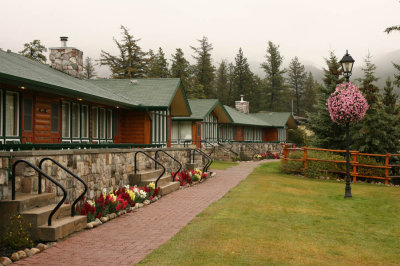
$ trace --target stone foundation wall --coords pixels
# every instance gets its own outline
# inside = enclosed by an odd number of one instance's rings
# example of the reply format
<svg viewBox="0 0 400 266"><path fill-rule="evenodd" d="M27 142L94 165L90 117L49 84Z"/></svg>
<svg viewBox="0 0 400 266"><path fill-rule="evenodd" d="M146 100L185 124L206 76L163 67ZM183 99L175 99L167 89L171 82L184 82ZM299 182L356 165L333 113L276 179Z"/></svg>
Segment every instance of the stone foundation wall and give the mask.
<svg viewBox="0 0 400 266"><path fill-rule="evenodd" d="M19 159L23 159L37 166L42 158L49 157L68 167L72 172L82 178L88 185L87 197L91 199L100 194L103 188L110 189L121 185L125 185L129 184L129 175L134 174L134 156L137 149L79 149L75 150L58 150L26 151L0 152L0 199L11 199L11 181L8 177L9 160L11 164ZM84 187L80 182L71 177L63 170L49 161L46 161L43 166L44 172L52 177L60 183L66 188L68 194L67 201L71 202L83 191ZM38 177L36 172L32 168L28 167L23 163L19 163L16 169L16 192L36 193L38 189ZM184 165L189 161L189 149L185 148L167 148L163 149L170 154ZM142 154L138 154L137 166L139 170L154 169L154 162ZM179 166L171 159L163 153L159 153L159 161L165 165L167 172L176 171ZM62 191L49 181L44 178L42 184L42 191L47 192L54 192L57 190L57 195L62 197ZM144 151L154 158L154 153L157 149L147 149ZM201 156L195 156L196 162L201 164Z"/></svg>
<svg viewBox="0 0 400 266"><path fill-rule="evenodd" d="M268 152L277 153L281 155L283 154L283 148L284 148L283 144L277 143L251 143L239 142L235 142L231 144L225 143L225 148L218 146L215 147L215 152L211 155L213 155L214 159L223 160L229 160L236 159L245 161L253 159L255 154L258 154ZM203 145L203 149L206 148L209 155L212 149L213 148L207 147ZM235 151L238 155L236 156L235 154L229 151L230 146L233 151ZM233 158L237 157L239 158Z"/></svg>

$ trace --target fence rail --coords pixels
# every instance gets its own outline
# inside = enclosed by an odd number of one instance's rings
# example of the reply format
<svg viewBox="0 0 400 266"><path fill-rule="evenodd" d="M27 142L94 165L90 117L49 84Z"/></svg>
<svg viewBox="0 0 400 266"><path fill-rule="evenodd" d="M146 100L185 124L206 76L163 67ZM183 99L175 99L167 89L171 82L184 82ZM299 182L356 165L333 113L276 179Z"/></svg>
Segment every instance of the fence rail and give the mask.
<svg viewBox="0 0 400 266"><path fill-rule="evenodd" d="M384 180L386 185L393 180L400 178L400 175L389 175L389 172L395 172L396 168L400 168L400 164L390 164L391 159L393 161L399 159L393 157L400 157L400 154L378 154L362 153L358 151L350 151L351 157L350 166L351 164L351 170L350 174L354 183L359 178L375 179ZM328 149L316 148L304 147L300 148L285 146L283 152L283 160L286 165L290 161L299 161L303 162L303 168L292 170L288 169L284 167L286 170L305 173L308 167L308 163L314 161L327 162L339 164L346 164L346 160L334 160L314 158L309 157L308 151L317 151L334 153L345 153L347 150L340 150ZM380 169L384 170L384 176L371 175L359 174L359 167L363 168ZM376 157L380 159L383 165L375 165L360 163L360 156ZM290 154L297 151L297 152L302 151L304 156L301 158L290 158ZM337 171L333 171L336 173L344 174L347 172Z"/></svg>

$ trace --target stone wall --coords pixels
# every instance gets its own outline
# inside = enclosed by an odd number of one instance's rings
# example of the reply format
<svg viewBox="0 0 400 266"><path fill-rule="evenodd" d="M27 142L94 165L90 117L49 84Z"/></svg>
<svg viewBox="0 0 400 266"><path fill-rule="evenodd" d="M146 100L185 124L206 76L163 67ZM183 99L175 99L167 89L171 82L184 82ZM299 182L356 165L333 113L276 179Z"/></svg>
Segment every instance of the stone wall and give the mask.
<svg viewBox="0 0 400 266"><path fill-rule="evenodd" d="M37 166L42 158L49 157L68 167L72 172L80 177L87 183L89 188L87 197L91 199L100 194L103 188L109 189L114 188L120 185L125 185L129 184L129 175L134 174L134 158L135 154L138 149L78 149L74 150L61 150L53 151L49 150L31 151L0 152L0 199L11 199L11 181L8 176L9 159L11 164L19 159L23 159ZM67 201L71 201L77 197L84 189L81 183L68 175L66 172L49 161L46 161L43 166L44 172L48 174L59 182L67 189L68 195ZM16 169L16 192L36 193L38 189L38 178L36 172L31 168L20 162ZM189 148L166 148L165 150L184 165L189 161ZM174 161L162 153L159 153L159 161L165 165L167 172L176 171L179 167ZM154 169L154 163L142 154L138 154L138 161L137 166L139 170ZM49 181L44 179L42 186L42 191L47 192L52 192L56 191L56 186ZM155 149L145 149L150 156L154 157ZM196 156L196 162L201 164L201 157ZM57 195L62 197L62 191L57 188Z"/></svg>
<svg viewBox="0 0 400 266"><path fill-rule="evenodd" d="M255 154L258 154L268 152L277 153L281 155L283 154L283 150L284 146L280 143L253 143L239 142L235 142L231 144L227 143L222 145L225 147L217 146L215 148L215 150L212 155L213 155L214 159L223 160L229 160L236 159L245 161L253 159ZM203 149L207 148L207 153L210 154L212 150L211 146L206 147L203 143ZM229 151L229 147L230 148L239 155L236 156L235 154ZM237 157L239 158L233 158Z"/></svg>
<svg viewBox="0 0 400 266"><path fill-rule="evenodd" d="M66 73L74 77L79 78L83 78L83 52L75 48L69 47L61 47L59 48L50 48L50 53L49 58L51 63L51 67Z"/></svg>

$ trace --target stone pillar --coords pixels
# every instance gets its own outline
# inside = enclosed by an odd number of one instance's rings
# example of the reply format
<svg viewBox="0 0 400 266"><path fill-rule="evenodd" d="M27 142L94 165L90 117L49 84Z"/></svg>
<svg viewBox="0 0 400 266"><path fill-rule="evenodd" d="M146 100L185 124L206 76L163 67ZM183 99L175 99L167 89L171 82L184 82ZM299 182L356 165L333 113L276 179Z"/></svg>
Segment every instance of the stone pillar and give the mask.
<svg viewBox="0 0 400 266"><path fill-rule="evenodd" d="M241 100L239 101L235 101L235 107L237 111L247 114L249 114L249 103L248 101L244 101L243 98L244 95L241 95Z"/></svg>
<svg viewBox="0 0 400 266"><path fill-rule="evenodd" d="M51 67L60 71L67 73L67 74L76 78L83 78L83 52L76 48L72 47L67 47L66 44L68 37L61 37L61 44L66 46L49 48L50 52L49 58L51 63Z"/></svg>

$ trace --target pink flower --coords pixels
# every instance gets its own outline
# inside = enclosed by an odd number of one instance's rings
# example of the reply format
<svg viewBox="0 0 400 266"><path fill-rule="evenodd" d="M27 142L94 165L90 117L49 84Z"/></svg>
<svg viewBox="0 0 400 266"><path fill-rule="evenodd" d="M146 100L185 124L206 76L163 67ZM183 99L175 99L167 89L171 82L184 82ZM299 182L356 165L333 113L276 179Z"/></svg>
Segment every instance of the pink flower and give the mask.
<svg viewBox="0 0 400 266"><path fill-rule="evenodd" d="M353 84L349 82L350 83L339 84L334 91L330 96L327 103L329 113L332 121L338 124L345 124L351 122L357 122L361 120L364 116L369 107L368 103L357 87Z"/></svg>

